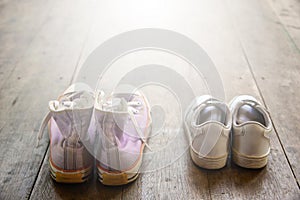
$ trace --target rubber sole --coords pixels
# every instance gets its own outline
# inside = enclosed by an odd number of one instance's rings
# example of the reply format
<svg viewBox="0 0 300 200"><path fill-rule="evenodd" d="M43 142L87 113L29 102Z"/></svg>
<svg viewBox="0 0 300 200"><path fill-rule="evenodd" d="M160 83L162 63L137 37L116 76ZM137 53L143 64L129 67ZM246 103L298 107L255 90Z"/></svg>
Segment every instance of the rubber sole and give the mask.
<svg viewBox="0 0 300 200"><path fill-rule="evenodd" d="M266 166L268 161L268 154L264 156L259 157L257 156L248 156L238 153L236 150L232 149L232 156L234 163L242 167L252 169L257 169L262 168Z"/></svg>
<svg viewBox="0 0 300 200"><path fill-rule="evenodd" d="M132 168L121 172L119 171L110 171L106 169L103 168L99 165L96 166L98 179L103 185L112 186L118 186L125 185L134 181L138 178L139 174L139 170L141 166L143 159L143 153L145 146L145 144L142 144L141 150L141 154L139 158ZM147 136L151 134L150 133L152 129L152 126L145 135Z"/></svg>
<svg viewBox="0 0 300 200"><path fill-rule="evenodd" d="M103 184L109 186L116 186L125 185L134 181L138 178L139 174L139 170L142 163L142 154L139 159L131 169L125 171L119 172L121 171L110 171L101 167L100 165L97 165L97 170L98 180ZM145 145L143 144L141 152L143 152L144 147Z"/></svg>
<svg viewBox="0 0 300 200"><path fill-rule="evenodd" d="M92 166L82 170L72 170L67 171L65 170L63 171L58 169L54 166L52 164L50 160L49 159L50 173L51 177L57 182L62 183L82 183L88 180L90 176L93 169Z"/></svg>
<svg viewBox="0 0 300 200"><path fill-rule="evenodd" d="M138 178L139 174L140 173L135 173L117 172L111 172L104 171L100 169L97 167L98 180L103 184L109 186L119 186L128 184L134 181Z"/></svg>
<svg viewBox="0 0 300 200"><path fill-rule="evenodd" d="M215 158L204 157L200 157L199 154L195 153L190 147L190 151L191 157L194 163L198 166L202 168L209 169L220 169L226 166L228 154L225 155L221 157Z"/></svg>

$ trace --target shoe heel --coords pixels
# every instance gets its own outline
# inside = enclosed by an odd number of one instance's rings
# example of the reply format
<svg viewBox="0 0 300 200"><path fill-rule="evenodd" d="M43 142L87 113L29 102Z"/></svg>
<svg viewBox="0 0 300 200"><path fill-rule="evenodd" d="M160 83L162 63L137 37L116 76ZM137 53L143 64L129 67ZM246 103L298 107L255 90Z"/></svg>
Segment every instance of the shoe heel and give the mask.
<svg viewBox="0 0 300 200"><path fill-rule="evenodd" d="M98 178L101 183L105 185L112 186L117 186L124 185L130 182L128 182L127 174L125 173L101 173L103 174L98 173Z"/></svg>
<svg viewBox="0 0 300 200"><path fill-rule="evenodd" d="M191 149L191 157L194 163L198 166L202 168L209 169L218 169L223 168L226 164L228 155L227 154L224 156L216 158L201 157Z"/></svg>
<svg viewBox="0 0 300 200"><path fill-rule="evenodd" d="M232 152L233 158L234 163L242 167L252 169L257 169L262 168L266 166L268 161L268 155L266 155L262 157L257 157L251 156L253 157L243 155L233 150Z"/></svg>
<svg viewBox="0 0 300 200"><path fill-rule="evenodd" d="M97 170L98 180L103 184L109 186L116 186L125 185L132 182L138 178L139 174L140 173L129 173L129 174L125 172L109 172L105 170L98 166L97 165Z"/></svg>
<svg viewBox="0 0 300 200"><path fill-rule="evenodd" d="M62 170L57 168L51 164L51 161L49 161L50 169L50 174L53 179L57 182L62 183L82 183L88 180L90 176L92 171L92 167L89 167L85 169L79 170Z"/></svg>

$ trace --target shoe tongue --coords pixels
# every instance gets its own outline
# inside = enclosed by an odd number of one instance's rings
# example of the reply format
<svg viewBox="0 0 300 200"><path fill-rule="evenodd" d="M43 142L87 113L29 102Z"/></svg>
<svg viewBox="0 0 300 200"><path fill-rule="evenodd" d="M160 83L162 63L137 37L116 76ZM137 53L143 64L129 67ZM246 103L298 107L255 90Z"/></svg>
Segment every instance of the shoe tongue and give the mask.
<svg viewBox="0 0 300 200"><path fill-rule="evenodd" d="M103 104L103 110L113 112L127 112L128 108L127 101L123 98L112 98L112 100L106 104Z"/></svg>
<svg viewBox="0 0 300 200"><path fill-rule="evenodd" d="M52 115L60 131L64 138L68 138L75 134L79 136L81 140L85 139L88 128L90 123L91 117L93 110L93 97L89 93L85 92L81 92L68 99L68 97L64 97L59 101L49 101L49 107L52 113Z"/></svg>
<svg viewBox="0 0 300 200"><path fill-rule="evenodd" d="M73 104L73 109L81 109L93 107L94 101L93 97L88 93L84 92L80 95L80 97L73 100L74 106Z"/></svg>
<svg viewBox="0 0 300 200"><path fill-rule="evenodd" d="M49 109L53 112L57 112L65 110L71 110L80 109L84 109L93 107L94 101L93 97L91 94L84 91L82 92L80 92L72 94L67 94L63 96L58 100L50 101L49 104Z"/></svg>

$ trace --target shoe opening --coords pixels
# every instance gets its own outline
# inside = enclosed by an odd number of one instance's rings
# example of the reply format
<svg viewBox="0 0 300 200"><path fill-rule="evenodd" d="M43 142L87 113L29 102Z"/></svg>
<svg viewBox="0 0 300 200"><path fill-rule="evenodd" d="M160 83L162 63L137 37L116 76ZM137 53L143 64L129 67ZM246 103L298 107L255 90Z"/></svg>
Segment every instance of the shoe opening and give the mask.
<svg viewBox="0 0 300 200"><path fill-rule="evenodd" d="M214 121L219 122L225 125L226 126L228 122L228 117L227 113L229 112L226 105L224 104L209 104L203 108L200 112L197 119L196 124L199 125L204 123L208 121Z"/></svg>
<svg viewBox="0 0 300 200"><path fill-rule="evenodd" d="M238 109L237 116L237 121L236 119L237 124L242 124L250 121L254 121L259 123L265 126L267 126L265 118L263 114L257 108L250 105L243 105Z"/></svg>

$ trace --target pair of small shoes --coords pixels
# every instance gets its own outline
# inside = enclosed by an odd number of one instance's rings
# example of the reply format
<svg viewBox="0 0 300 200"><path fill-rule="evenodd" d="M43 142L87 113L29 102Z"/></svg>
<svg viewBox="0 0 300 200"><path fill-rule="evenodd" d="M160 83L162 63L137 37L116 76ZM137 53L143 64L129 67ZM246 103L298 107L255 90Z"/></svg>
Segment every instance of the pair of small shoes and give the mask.
<svg viewBox="0 0 300 200"><path fill-rule="evenodd" d="M150 113L150 107L146 97L139 92L114 94L107 96L100 91L95 94L88 85L81 83L72 84L57 100L49 102L49 112L44 119L38 134L38 142L42 137L44 130L48 125L50 141L50 154L49 158L50 174L55 181L66 183L77 183L86 182L92 173L95 159L98 178L104 185L123 185L135 180L138 176L142 161L144 147L147 146L151 150L147 143L147 138L150 134L152 121ZM233 160L237 165L247 168L260 168L266 166L270 147L269 135L272 127L270 118L265 108L253 97L245 95L236 97L230 102L229 107L223 102L208 95L204 95L195 99L188 108L185 115L184 126L190 142L190 152L192 159L196 165L209 169L219 169L226 165L230 146Z"/></svg>
<svg viewBox="0 0 300 200"><path fill-rule="evenodd" d="M150 132L151 124L150 108L146 99L141 93L137 92L130 94L125 93L106 96L103 92L94 93L88 85L81 83L77 83L72 85L56 100L49 102L49 112L44 119L39 132L38 141L42 138L44 130L48 125L50 141L50 150L49 163L51 176L56 182L71 183L77 183L86 182L92 173L95 157L98 177L101 182L106 185L122 185L134 181L138 176L142 160L143 150L147 144L146 139Z"/></svg>
<svg viewBox="0 0 300 200"><path fill-rule="evenodd" d="M184 126L190 142L190 152L193 162L200 167L207 169L219 169L225 166L228 158L230 147L231 149L233 161L238 165L245 168L263 168L267 163L270 150L270 140L269 136L272 128L272 124L269 115L267 111L258 100L251 96L243 95L233 98L228 107L225 103L208 95L204 95L196 98L190 105L186 112L184 122Z"/></svg>

